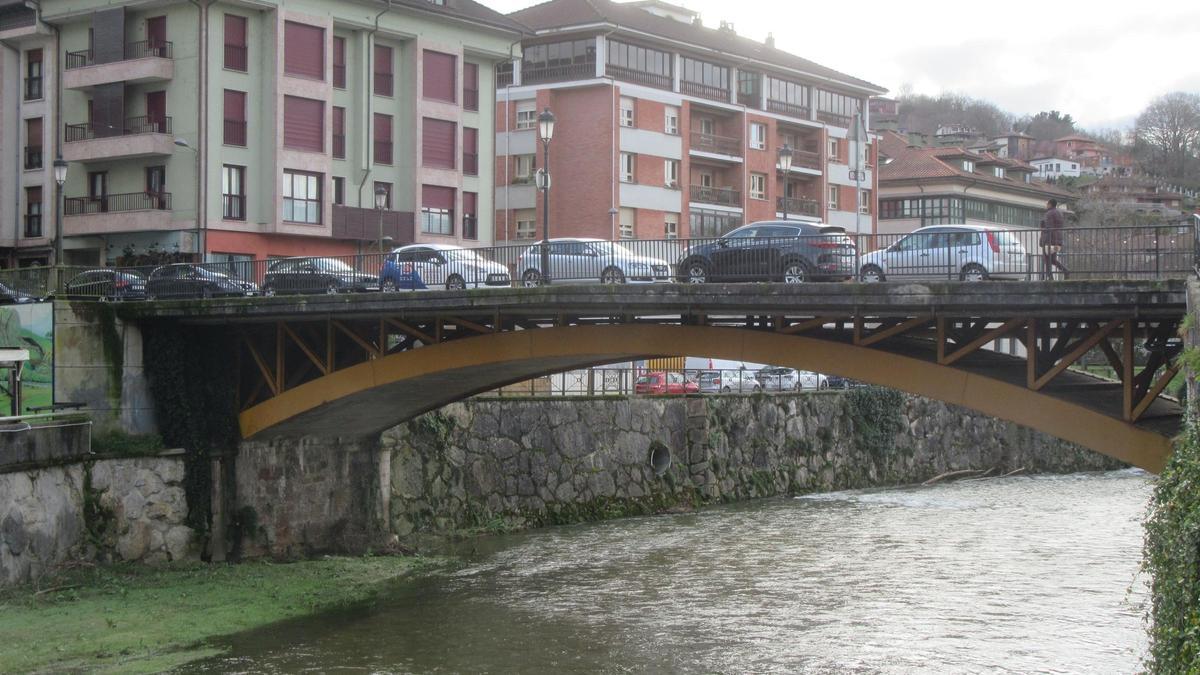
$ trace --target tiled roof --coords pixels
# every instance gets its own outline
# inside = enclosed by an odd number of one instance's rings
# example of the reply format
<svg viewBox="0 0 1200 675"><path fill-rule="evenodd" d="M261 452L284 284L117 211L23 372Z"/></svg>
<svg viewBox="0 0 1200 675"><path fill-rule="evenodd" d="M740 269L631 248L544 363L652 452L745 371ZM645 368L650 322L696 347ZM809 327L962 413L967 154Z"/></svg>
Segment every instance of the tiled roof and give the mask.
<svg viewBox="0 0 1200 675"><path fill-rule="evenodd" d="M507 16L473 0L443 0L443 4L435 4L427 0L391 0L391 5L414 9L435 14L442 14L457 18L484 24L512 33L524 33L528 32L526 27Z"/></svg>
<svg viewBox="0 0 1200 675"><path fill-rule="evenodd" d="M1055 142L1072 141L1082 141L1100 144L1095 139L1076 134L1072 134L1056 139L1055 138Z"/></svg>
<svg viewBox="0 0 1200 675"><path fill-rule="evenodd" d="M894 139L887 139L881 138L881 150L885 149L883 143L887 142L895 154L889 154L893 161L879 167L879 178L881 185L887 181L909 181L925 179L954 178L976 181L1010 189L1035 192L1048 197L1063 197L1073 199L1075 194L1052 185L1027 183L1019 180L998 177L989 172L975 171L969 172L962 168L961 162L948 161L952 158L959 157L973 159L977 162L1002 165L1019 171L1032 172L1033 167L1022 161L997 157L988 153L976 154L961 148L946 147L938 148L900 148Z"/></svg>
<svg viewBox="0 0 1200 675"><path fill-rule="evenodd" d="M866 81L845 74L792 54L725 30L714 29L655 15L636 6L604 0L551 0L514 12L508 16L535 31L607 22L622 29L649 34L660 38L691 44L703 49L710 49L730 55L801 72L820 78L825 78L882 94L886 89Z"/></svg>
<svg viewBox="0 0 1200 675"><path fill-rule="evenodd" d="M909 148L909 144L907 138L896 132L887 129L880 134L879 147L879 152L888 157L897 157Z"/></svg>

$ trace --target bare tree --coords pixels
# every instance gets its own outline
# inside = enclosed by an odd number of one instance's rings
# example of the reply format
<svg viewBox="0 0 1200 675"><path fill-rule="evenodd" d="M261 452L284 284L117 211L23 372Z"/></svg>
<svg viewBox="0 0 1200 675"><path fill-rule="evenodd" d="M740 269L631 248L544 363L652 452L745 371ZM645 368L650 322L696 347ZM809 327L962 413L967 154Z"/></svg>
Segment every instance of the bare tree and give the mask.
<svg viewBox="0 0 1200 675"><path fill-rule="evenodd" d="M1136 119L1135 140L1152 172L1174 178L1187 179L1191 177L1200 143L1200 95L1183 92L1173 92L1156 98Z"/></svg>

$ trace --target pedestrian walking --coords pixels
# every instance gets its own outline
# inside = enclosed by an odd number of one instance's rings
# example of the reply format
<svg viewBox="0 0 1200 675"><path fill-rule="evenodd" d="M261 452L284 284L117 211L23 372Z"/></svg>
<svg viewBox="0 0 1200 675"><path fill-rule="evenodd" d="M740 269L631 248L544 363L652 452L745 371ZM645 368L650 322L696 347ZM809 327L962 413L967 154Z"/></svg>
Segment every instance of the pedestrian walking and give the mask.
<svg viewBox="0 0 1200 675"><path fill-rule="evenodd" d="M1053 280L1054 268L1061 270L1064 279L1069 271L1058 257L1063 247L1063 237L1064 217L1055 199L1050 199L1047 204L1047 208L1040 223L1040 244L1042 251L1042 279Z"/></svg>

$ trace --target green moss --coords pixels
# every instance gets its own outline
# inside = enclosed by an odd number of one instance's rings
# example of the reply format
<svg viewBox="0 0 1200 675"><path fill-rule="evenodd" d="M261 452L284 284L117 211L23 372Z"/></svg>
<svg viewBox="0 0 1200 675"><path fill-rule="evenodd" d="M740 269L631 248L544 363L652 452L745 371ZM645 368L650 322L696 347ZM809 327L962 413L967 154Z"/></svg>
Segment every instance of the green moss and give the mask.
<svg viewBox="0 0 1200 675"><path fill-rule="evenodd" d="M117 320L114 309L109 305L98 302L93 309L100 329L100 334L105 360L109 370L109 399L115 404L120 404L124 371L124 342L117 328Z"/></svg>
<svg viewBox="0 0 1200 675"><path fill-rule="evenodd" d="M93 436L91 443L91 450L98 454L122 457L132 457L155 456L165 448L162 438L156 434L130 434L117 429L113 429Z"/></svg>
<svg viewBox="0 0 1200 675"><path fill-rule="evenodd" d="M92 483L92 464L84 465L82 493L82 512L84 524L84 537L89 546L102 553L109 551L115 543L116 531L116 521L114 513L102 503L102 492L95 489Z"/></svg>
<svg viewBox="0 0 1200 675"><path fill-rule="evenodd" d="M846 396L847 409L854 428L856 445L859 449L879 458L885 457L894 452L894 441L897 434L904 430L904 421L901 413L904 396L899 391L877 387L851 389Z"/></svg>

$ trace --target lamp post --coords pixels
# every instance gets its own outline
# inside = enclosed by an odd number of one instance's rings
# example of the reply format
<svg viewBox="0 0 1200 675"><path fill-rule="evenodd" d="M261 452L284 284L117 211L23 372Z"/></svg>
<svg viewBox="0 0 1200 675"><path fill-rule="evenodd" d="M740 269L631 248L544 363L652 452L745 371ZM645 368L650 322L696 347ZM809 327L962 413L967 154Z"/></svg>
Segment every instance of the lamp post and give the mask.
<svg viewBox="0 0 1200 675"><path fill-rule="evenodd" d="M378 212L378 228L377 251L382 253L383 242L384 238L383 229L383 211L388 207L388 192L383 186L377 186L375 190L375 207Z"/></svg>
<svg viewBox="0 0 1200 675"><path fill-rule="evenodd" d="M62 266L63 248L63 238L62 225L63 211L65 207L65 200L63 189L67 175L68 163L58 154L53 163L53 178L57 187L55 217L54 264L56 268Z"/></svg>
<svg viewBox="0 0 1200 675"><path fill-rule="evenodd" d="M549 145L552 140L556 118L548 107L539 114L538 119L539 136L543 146L543 166L540 178L541 182L540 186L543 196L543 243L541 251L542 284L551 284L549 203L548 198L550 185L549 160Z"/></svg>
<svg viewBox="0 0 1200 675"><path fill-rule="evenodd" d="M788 220L787 207L787 187L789 183L790 171L793 160L793 150L786 142L778 151L777 167L784 177L784 186L783 195L780 199L783 213L783 220Z"/></svg>
<svg viewBox="0 0 1200 675"><path fill-rule="evenodd" d="M189 144L187 140L181 137L176 137L174 141L174 145L188 150L194 153L195 157L196 179L196 222L195 233L196 255L196 263L204 263L204 248L202 240L202 219L201 215L203 198L201 187L202 183L201 178L200 155L197 149Z"/></svg>

